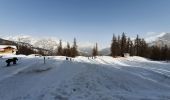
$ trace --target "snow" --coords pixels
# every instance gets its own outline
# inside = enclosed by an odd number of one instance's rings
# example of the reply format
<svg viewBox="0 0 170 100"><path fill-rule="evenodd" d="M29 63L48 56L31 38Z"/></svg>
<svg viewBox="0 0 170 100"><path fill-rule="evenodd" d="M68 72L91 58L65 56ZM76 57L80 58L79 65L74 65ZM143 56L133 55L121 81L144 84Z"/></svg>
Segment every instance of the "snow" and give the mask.
<svg viewBox="0 0 170 100"><path fill-rule="evenodd" d="M34 46L35 47L41 48L49 50L53 50L55 51L59 43L60 38L59 40L59 38L44 36L43 38L41 35L41 38L39 37L28 35L21 34L19 35L4 36L1 38L12 41L19 42L27 43ZM94 45L94 43L90 42L82 42L78 41L77 43L79 52L82 52L84 54L91 55L92 49ZM67 46L67 42L71 43L69 44L72 45L72 40L71 42L66 40L62 40L62 46L65 47ZM99 50L104 49L102 48L106 46L100 46Z"/></svg>
<svg viewBox="0 0 170 100"><path fill-rule="evenodd" d="M16 49L17 49L17 47L12 45L0 45L0 49L5 49L3 48L10 47Z"/></svg>
<svg viewBox="0 0 170 100"><path fill-rule="evenodd" d="M0 60L0 100L169 100L170 98L170 63L164 62L152 61L148 59L136 56L132 57L124 57L114 58L107 56L98 56L94 59L86 57L79 56L75 58L72 58L72 61L67 61L65 56L50 56L46 57L46 64L43 63L43 57L28 56L22 55L9 55L7 56L3 56ZM19 58L18 65L13 65L9 67L6 67L5 60L14 56Z"/></svg>
<svg viewBox="0 0 170 100"><path fill-rule="evenodd" d="M159 38L164 36L166 33L164 32L160 33L156 33L152 32L147 34L149 35L144 39L149 43L155 41Z"/></svg>

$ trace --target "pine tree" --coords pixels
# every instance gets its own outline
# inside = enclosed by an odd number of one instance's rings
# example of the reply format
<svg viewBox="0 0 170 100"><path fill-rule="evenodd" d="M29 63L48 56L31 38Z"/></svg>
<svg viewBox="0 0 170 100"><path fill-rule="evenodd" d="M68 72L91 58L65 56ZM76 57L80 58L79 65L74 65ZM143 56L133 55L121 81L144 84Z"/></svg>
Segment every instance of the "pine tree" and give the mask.
<svg viewBox="0 0 170 100"><path fill-rule="evenodd" d="M129 52L130 56L133 56L134 54L134 46L132 41L130 41L129 48Z"/></svg>
<svg viewBox="0 0 170 100"><path fill-rule="evenodd" d="M96 56L96 52L95 45L92 50L92 56Z"/></svg>
<svg viewBox="0 0 170 100"><path fill-rule="evenodd" d="M67 56L67 48L63 48L62 52L63 50L62 54L63 56Z"/></svg>
<svg viewBox="0 0 170 100"><path fill-rule="evenodd" d="M170 48L166 45L162 47L159 46L159 47L155 45L151 46L148 45L144 39L140 38L139 38L138 34L134 42L129 38L127 40L125 33L122 33L121 39L119 35L117 38L113 35L112 39L111 48L110 46L111 56L115 57L116 56L123 56L124 53L130 53L131 56L139 56L149 58L155 60L170 60ZM95 49L92 50L95 51Z"/></svg>
<svg viewBox="0 0 170 100"><path fill-rule="evenodd" d="M121 42L121 56L124 56L124 53L126 53L126 36L124 32L122 33Z"/></svg>
<svg viewBox="0 0 170 100"><path fill-rule="evenodd" d="M131 42L130 38L127 39L126 48L126 53L130 53L130 42Z"/></svg>
<svg viewBox="0 0 170 100"><path fill-rule="evenodd" d="M170 60L170 48L168 48L167 55L167 60Z"/></svg>
<svg viewBox="0 0 170 100"><path fill-rule="evenodd" d="M138 56L139 56L139 40L140 42L138 34L135 40L135 55Z"/></svg>
<svg viewBox="0 0 170 100"><path fill-rule="evenodd" d="M121 42L120 35L118 35L117 44L118 42L117 51L117 56L121 56Z"/></svg>
<svg viewBox="0 0 170 100"><path fill-rule="evenodd" d="M139 47L140 51L140 54L139 55L143 57L147 57L149 53L148 50L148 46L144 39L143 38L140 42L140 49Z"/></svg>
<svg viewBox="0 0 170 100"><path fill-rule="evenodd" d="M96 44L93 48L92 54L93 56L97 56L98 54L98 44L96 42Z"/></svg>
<svg viewBox="0 0 170 100"><path fill-rule="evenodd" d="M111 46L111 49L110 47L111 51L111 56L114 57L118 56L119 45L117 40L114 34L113 35Z"/></svg>
<svg viewBox="0 0 170 100"><path fill-rule="evenodd" d="M72 45L71 52L71 56L74 57L78 56L79 54L77 49L78 47L76 42L76 38L74 38L73 47Z"/></svg>
<svg viewBox="0 0 170 100"><path fill-rule="evenodd" d="M60 40L57 52L57 55L61 56L62 54L63 56L63 51L62 44L62 40Z"/></svg>
<svg viewBox="0 0 170 100"><path fill-rule="evenodd" d="M99 55L98 50L98 44L96 42L96 56Z"/></svg>
<svg viewBox="0 0 170 100"><path fill-rule="evenodd" d="M70 57L71 55L71 50L70 45L67 41L67 49L66 50L68 51L66 53L68 54L66 55Z"/></svg>
<svg viewBox="0 0 170 100"><path fill-rule="evenodd" d="M150 58L154 60L161 60L161 51L159 47L157 46L152 46L151 49L151 54Z"/></svg>
<svg viewBox="0 0 170 100"><path fill-rule="evenodd" d="M161 48L161 60L167 60L168 58L168 46L166 44L165 46Z"/></svg>

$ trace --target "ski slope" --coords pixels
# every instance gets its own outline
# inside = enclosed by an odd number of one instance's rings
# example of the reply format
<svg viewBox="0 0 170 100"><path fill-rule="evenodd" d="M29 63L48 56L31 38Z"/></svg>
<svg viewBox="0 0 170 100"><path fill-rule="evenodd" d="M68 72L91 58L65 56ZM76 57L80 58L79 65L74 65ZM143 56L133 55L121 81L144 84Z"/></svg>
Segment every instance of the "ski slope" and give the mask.
<svg viewBox="0 0 170 100"><path fill-rule="evenodd" d="M5 56L0 59L0 100L170 100L170 63L164 62L151 61L147 59L139 57L115 58L110 57L106 56L101 56L94 59L80 56L72 59L72 61L66 61L64 56L52 56L46 57L46 64L43 63L43 57L39 57L19 55L18 57L19 59L18 64L7 67L6 66L5 60L14 56Z"/></svg>

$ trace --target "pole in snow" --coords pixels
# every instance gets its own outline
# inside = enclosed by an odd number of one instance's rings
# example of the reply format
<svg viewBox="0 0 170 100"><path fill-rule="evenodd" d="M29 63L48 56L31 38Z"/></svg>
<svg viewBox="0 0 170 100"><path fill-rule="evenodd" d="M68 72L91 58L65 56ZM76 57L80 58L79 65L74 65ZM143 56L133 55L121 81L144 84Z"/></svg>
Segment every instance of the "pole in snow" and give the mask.
<svg viewBox="0 0 170 100"><path fill-rule="evenodd" d="M45 63L45 55L44 57L44 65Z"/></svg>

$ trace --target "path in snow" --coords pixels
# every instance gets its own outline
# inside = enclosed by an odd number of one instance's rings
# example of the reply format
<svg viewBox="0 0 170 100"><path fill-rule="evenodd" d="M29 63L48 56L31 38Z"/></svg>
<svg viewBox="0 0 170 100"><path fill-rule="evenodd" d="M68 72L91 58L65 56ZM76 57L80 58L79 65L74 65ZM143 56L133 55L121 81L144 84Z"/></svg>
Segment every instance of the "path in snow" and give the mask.
<svg viewBox="0 0 170 100"><path fill-rule="evenodd" d="M48 57L46 64L43 64L43 58L27 57L23 57L20 61L16 66L4 67L3 59L1 59L0 74L0 100L169 100L170 98L170 64L163 62L158 62L150 61L146 59L138 57L120 58L102 57L98 57L95 59L89 59L85 57L78 57L73 60L75 61L64 61L65 57Z"/></svg>

